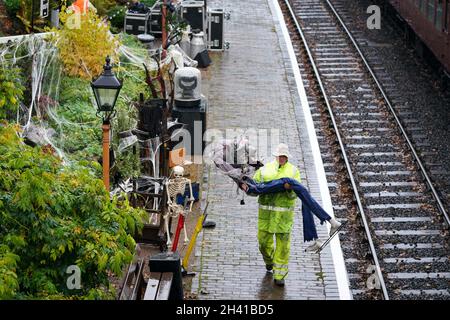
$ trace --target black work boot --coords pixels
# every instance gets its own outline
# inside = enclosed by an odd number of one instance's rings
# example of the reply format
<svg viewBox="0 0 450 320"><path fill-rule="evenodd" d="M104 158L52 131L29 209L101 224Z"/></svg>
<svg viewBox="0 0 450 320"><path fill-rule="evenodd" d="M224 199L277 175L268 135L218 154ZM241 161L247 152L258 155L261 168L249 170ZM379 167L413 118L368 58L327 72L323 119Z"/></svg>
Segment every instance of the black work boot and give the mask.
<svg viewBox="0 0 450 320"><path fill-rule="evenodd" d="M282 287L286 284L285 283L284 279L278 280L279 279L274 279L275 286L276 285Z"/></svg>
<svg viewBox="0 0 450 320"><path fill-rule="evenodd" d="M213 221L208 221L204 222L202 227L205 228L214 228L216 227L216 223Z"/></svg>

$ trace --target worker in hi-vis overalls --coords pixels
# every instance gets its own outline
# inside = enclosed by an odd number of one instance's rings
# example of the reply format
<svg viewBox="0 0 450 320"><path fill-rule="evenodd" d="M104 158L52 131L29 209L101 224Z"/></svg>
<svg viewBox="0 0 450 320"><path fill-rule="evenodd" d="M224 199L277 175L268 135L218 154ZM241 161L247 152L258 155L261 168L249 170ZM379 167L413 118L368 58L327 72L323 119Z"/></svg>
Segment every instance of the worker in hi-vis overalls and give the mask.
<svg viewBox="0 0 450 320"><path fill-rule="evenodd" d="M297 196L292 190L286 190L286 192L260 195L258 201L259 205L258 222L258 235L259 249L265 262L267 271L273 270L273 276L275 284L280 286L284 286L284 280L288 273L288 265L290 253L290 242L294 219L294 212ZM274 154L276 160L267 164L263 167L257 170L254 176L254 180L259 183L266 182L282 178L291 178L300 182L300 173L298 169L288 161L290 156L287 144L279 144ZM276 242L274 244L274 237Z"/></svg>

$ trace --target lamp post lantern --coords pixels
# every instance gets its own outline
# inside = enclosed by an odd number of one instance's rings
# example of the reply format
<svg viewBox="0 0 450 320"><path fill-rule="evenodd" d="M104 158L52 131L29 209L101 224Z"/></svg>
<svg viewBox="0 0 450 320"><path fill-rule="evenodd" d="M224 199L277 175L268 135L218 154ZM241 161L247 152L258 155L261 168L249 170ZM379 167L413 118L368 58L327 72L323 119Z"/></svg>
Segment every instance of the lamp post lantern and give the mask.
<svg viewBox="0 0 450 320"><path fill-rule="evenodd" d="M109 173L110 161L109 156L110 134L110 120L115 114L114 108L120 91L122 87L122 81L116 78L116 77L112 71L111 60L109 56L106 59L106 63L104 66L104 70L102 74L91 82L91 87L92 87L97 105L97 114L103 113L102 115L103 123L102 127L103 133L103 180L106 188L109 193Z"/></svg>

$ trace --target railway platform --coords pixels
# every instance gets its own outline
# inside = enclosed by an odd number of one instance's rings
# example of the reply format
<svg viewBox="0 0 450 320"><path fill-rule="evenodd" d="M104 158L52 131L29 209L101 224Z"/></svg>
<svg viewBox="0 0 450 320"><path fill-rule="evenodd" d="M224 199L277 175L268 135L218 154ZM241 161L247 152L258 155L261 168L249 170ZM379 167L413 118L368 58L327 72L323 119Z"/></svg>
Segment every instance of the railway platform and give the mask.
<svg viewBox="0 0 450 320"><path fill-rule="evenodd" d="M331 215L333 211L324 168L303 82L279 5L275 0L251 0L247 1L208 1L208 7L216 5L231 13L231 19L226 25L225 36L231 48L223 53L210 54L213 61L203 81L203 92L208 99L207 129L230 130L253 128L260 129L279 129L280 142L288 143L292 156L291 162L299 168L302 182L310 191L313 196ZM257 223L258 209L257 198L245 197L246 205L241 205L231 180L213 167L205 166L202 194L209 201L208 219L216 222L215 229L203 229L197 240L194 261L190 267L196 274L192 282L191 292L201 300L212 299L280 299L319 300L352 299L338 235L320 254L305 252L306 245L303 241L302 221L299 200L297 204L294 227L292 234L289 270L285 287L280 288L273 284L272 276L266 273L265 266L258 249L257 236ZM328 234L327 227L315 219L320 239L326 239Z"/></svg>

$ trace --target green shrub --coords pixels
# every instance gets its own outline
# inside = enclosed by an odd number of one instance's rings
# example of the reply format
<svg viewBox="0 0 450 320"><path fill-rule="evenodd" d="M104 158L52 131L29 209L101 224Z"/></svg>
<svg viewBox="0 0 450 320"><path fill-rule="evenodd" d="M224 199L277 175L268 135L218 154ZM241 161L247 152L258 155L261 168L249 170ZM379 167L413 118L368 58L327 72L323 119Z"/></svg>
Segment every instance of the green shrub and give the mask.
<svg viewBox="0 0 450 320"><path fill-rule="evenodd" d="M73 17L73 13L61 12L60 17L63 27L59 29L54 29L54 38L56 47L59 49L60 58L64 66L64 70L67 75L85 79L90 81L93 77L97 77L103 70L106 56L110 55L113 62L117 64L118 58L117 50L120 45L116 36L112 36L109 32L109 25L104 23L103 19L98 15L92 11L88 11L88 13L79 17L80 28L73 28L68 22Z"/></svg>
<svg viewBox="0 0 450 320"><path fill-rule="evenodd" d="M90 99L92 94L92 90L90 85L90 81L80 78L68 76L63 76L61 80L60 87L60 92L59 103L61 104L68 103L72 103L76 101L90 101Z"/></svg>
<svg viewBox="0 0 450 320"><path fill-rule="evenodd" d="M116 4L115 0L91 0L92 5L97 9L97 13L99 16L103 16L106 15L109 10Z"/></svg>
<svg viewBox="0 0 450 320"><path fill-rule="evenodd" d="M148 6L148 7L152 7L156 2L158 0L141 0L140 2Z"/></svg>
<svg viewBox="0 0 450 320"><path fill-rule="evenodd" d="M125 6L121 6L117 5L108 11L107 15L109 18L111 25L111 27L117 29L114 31L119 31L117 30L123 28L125 15L126 11L127 10Z"/></svg>
<svg viewBox="0 0 450 320"><path fill-rule="evenodd" d="M108 277L111 271L121 276L123 267L132 260L136 242L131 235L142 227L143 210L131 208L126 200L120 202L116 197L111 201L101 180L94 178L89 167L78 165L64 167L59 158L55 157L49 148L33 148L23 144L17 135L15 127L8 125L0 125L0 299L77 299L114 298L114 290L109 286ZM68 277L67 268L75 264L81 271L81 289L69 289L67 283ZM98 170L99 165L92 162L91 166Z"/></svg>
<svg viewBox="0 0 450 320"><path fill-rule="evenodd" d="M2 64L0 67L0 119L9 119L14 116L16 112L20 102L23 98L23 93L25 88L22 86L21 71L18 67L12 67L6 64Z"/></svg>
<svg viewBox="0 0 450 320"><path fill-rule="evenodd" d="M21 21L27 32L31 32L31 28L32 14L34 18L33 23L34 31L44 32L49 23L49 19L41 18L39 14L39 6L37 5L34 6L34 11L32 12L33 7L32 6L32 0L20 0L20 8L16 16ZM35 0L37 4L39 2Z"/></svg>
<svg viewBox="0 0 450 320"><path fill-rule="evenodd" d="M53 10L59 9L68 2L64 0L53 0L51 1L50 2L50 8Z"/></svg>
<svg viewBox="0 0 450 320"><path fill-rule="evenodd" d="M20 0L4 0L4 2L6 9L8 13L11 17L15 17L20 8L21 2Z"/></svg>

